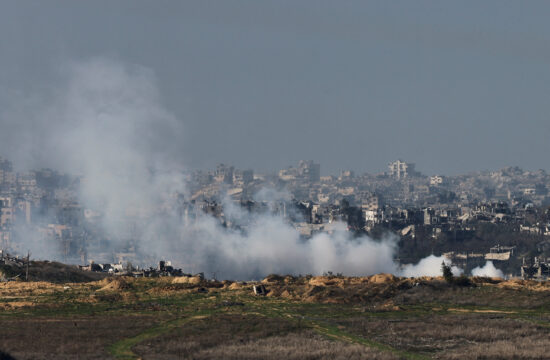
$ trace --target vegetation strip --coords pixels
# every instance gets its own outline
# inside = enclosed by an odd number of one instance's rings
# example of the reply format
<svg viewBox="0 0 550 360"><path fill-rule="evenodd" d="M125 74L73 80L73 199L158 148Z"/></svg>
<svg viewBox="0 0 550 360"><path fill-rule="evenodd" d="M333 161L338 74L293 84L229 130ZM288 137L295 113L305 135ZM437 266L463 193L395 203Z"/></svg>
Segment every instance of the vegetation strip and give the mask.
<svg viewBox="0 0 550 360"><path fill-rule="evenodd" d="M301 324L307 324L314 330L320 334L335 340L358 344L376 349L382 351L389 352L404 358L415 360L428 359L428 358L420 354L411 353L406 351L396 349L391 346L350 334L341 330L334 326L320 323L320 322L310 319L305 319L301 316L290 312L283 313L283 310L279 309L272 305L268 308L263 308L263 314L272 317L289 318L293 321L298 322Z"/></svg>
<svg viewBox="0 0 550 360"><path fill-rule="evenodd" d="M109 352L116 358L121 360L132 359L138 359L139 357L132 351L132 347L142 342L159 336L170 331L174 328L194 320L206 318L209 315L198 315L190 317L177 319L162 323L154 327L150 328L134 337L124 339L115 343L109 347Z"/></svg>
<svg viewBox="0 0 550 360"><path fill-rule="evenodd" d="M318 323L314 323L314 329L321 334L334 339L347 342L359 344L373 348L383 351L390 352L401 357L415 360L428 359L428 358L420 354L411 353L406 351L398 350L388 345L383 344L372 340L367 339L344 332L338 329L337 327L329 325L321 325Z"/></svg>

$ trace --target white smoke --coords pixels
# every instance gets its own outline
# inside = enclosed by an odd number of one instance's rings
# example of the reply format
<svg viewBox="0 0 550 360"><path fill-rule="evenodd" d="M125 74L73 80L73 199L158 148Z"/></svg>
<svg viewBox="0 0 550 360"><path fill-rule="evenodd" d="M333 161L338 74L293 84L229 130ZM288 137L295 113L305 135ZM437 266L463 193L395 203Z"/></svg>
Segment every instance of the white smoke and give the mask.
<svg viewBox="0 0 550 360"><path fill-rule="evenodd" d="M487 261L485 265L482 267L477 266L479 267L473 268L471 272L473 276L486 277L493 277L504 278L504 276L503 272L495 267L492 261Z"/></svg>
<svg viewBox="0 0 550 360"><path fill-rule="evenodd" d="M389 238L383 241L375 241L367 237L353 239L343 224L336 225L333 234L320 233L307 240L302 239L296 229L284 221L282 217L264 214L256 216L242 213L239 217L253 217L246 233L222 227L219 221L210 216L204 215L184 227L181 244L185 250L182 255L184 260L194 269L217 274L220 278L243 279L260 278L270 273L289 274L310 274L319 275L326 272L341 273L348 275L363 275L381 272L397 272L393 260L397 242L395 238ZM233 212L244 212L233 208Z"/></svg>
<svg viewBox="0 0 550 360"><path fill-rule="evenodd" d="M82 174L78 201L85 207L102 214L100 224L112 248L104 251L120 248L130 237L142 253L150 253L152 257L166 257L184 265L184 271L214 273L220 278L242 279L259 278L270 273L319 274L329 271L349 275L367 275L386 272L408 276L440 275L442 258L431 256L414 265L406 265L401 273L393 261L397 246L397 236L376 241L367 237L354 238L342 225L334 225L330 233L320 233L307 240L301 239L299 232L278 215L248 213L225 198L224 213L229 220L242 224L245 231L222 226L220 221L208 215L200 214L190 221L184 221L178 204L179 194L185 193L179 149L183 133L182 122L163 109L154 74L146 68L126 65L110 59L98 58L67 66L67 80L49 106L22 120L33 124L22 128L12 127L9 139L24 141L34 139L33 164L50 164L63 171ZM260 201L289 201L289 194L283 191L263 190L256 195ZM41 248L34 241L27 244L35 256L40 257Z"/></svg>
<svg viewBox="0 0 550 360"><path fill-rule="evenodd" d="M13 154L19 167L34 168L50 166L63 172L81 175L78 196L79 204L100 214L101 227L113 249L137 233L150 234L149 224L144 220L160 212L161 205L167 202L172 194L185 192L178 149L183 134L182 123L163 108L154 75L149 69L105 58L95 58L87 61L70 63L63 65L63 75L54 93L43 95L43 100L30 102L22 98L18 111L3 112L1 119L4 131L0 133L2 153ZM21 227L17 229L21 242L21 249L29 248L36 257L50 256L58 247L47 244L48 251L44 251L43 236L29 236L33 233ZM55 221L55 217L49 216L41 221L47 223ZM22 144L21 151L13 152L14 144ZM154 242L147 241L139 244L154 248ZM159 219L150 221L154 228ZM33 109L29 104L41 104ZM132 235L127 229L135 228Z"/></svg>
<svg viewBox="0 0 550 360"><path fill-rule="evenodd" d="M80 198L86 206L101 210L104 214L105 226L110 233L118 235L119 223L129 214L148 215L160 201L159 196L171 190L180 190L183 183L173 171L177 167L173 146L182 135L181 122L161 107L159 92L155 84L155 78L149 70L137 66L129 67L108 59L94 59L86 63L72 64L70 82L50 111L59 121L53 127L59 131L52 139L57 149L57 158L62 160L62 167L79 170L84 176L80 189Z"/></svg>
<svg viewBox="0 0 550 360"><path fill-rule="evenodd" d="M431 255L421 260L418 264L407 264L402 267L401 274L403 276L409 277L432 276L442 276L442 263L444 262L446 265L451 266L451 261L443 256L438 256ZM455 266L452 266L451 268L453 275L457 276L462 274L462 270Z"/></svg>
<svg viewBox="0 0 550 360"><path fill-rule="evenodd" d="M292 200L292 194L285 189L279 190L267 187L264 187L254 194L254 200L259 202L272 201L288 201Z"/></svg>

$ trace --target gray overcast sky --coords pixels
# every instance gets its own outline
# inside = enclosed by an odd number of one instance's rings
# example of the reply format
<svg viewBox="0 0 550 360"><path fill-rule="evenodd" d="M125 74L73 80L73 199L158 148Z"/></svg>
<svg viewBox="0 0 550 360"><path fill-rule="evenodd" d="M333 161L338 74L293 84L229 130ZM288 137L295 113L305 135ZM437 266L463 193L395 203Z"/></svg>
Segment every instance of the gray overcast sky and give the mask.
<svg viewBox="0 0 550 360"><path fill-rule="evenodd" d="M490 1L257 1L0 1L0 106L7 107L15 96L32 98L52 91L58 81L61 63L98 56L112 57L126 63L143 65L155 73L165 107L184 123L180 146L183 162L192 168L207 168L224 161L242 168L276 169L293 164L300 159L313 159L321 163L322 173L335 173L345 168L371 172L385 171L387 162L399 158L416 163L421 172L449 174L514 165L529 169L549 169L550 140L550 1ZM10 132L6 125L0 131Z"/></svg>

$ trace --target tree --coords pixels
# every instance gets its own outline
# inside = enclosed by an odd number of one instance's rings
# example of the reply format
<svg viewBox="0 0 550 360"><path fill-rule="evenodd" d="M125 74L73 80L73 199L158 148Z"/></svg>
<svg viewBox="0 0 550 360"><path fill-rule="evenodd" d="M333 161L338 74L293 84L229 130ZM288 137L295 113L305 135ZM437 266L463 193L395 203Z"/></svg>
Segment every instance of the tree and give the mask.
<svg viewBox="0 0 550 360"><path fill-rule="evenodd" d="M452 283L454 278L453 275L451 268L451 266L447 265L443 260L441 267L442 272L443 276L448 283Z"/></svg>

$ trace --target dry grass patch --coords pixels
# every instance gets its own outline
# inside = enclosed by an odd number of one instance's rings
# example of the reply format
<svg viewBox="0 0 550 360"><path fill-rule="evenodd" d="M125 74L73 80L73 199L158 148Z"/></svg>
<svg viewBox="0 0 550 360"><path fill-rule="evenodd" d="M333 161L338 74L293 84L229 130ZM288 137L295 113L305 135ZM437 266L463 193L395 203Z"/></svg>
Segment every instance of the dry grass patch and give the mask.
<svg viewBox="0 0 550 360"><path fill-rule="evenodd" d="M159 317L145 316L106 316L104 317L51 318L21 318L17 319L3 318L0 327L0 349L17 359L104 359L109 357L105 349L107 345L126 337L134 336L157 322Z"/></svg>
<svg viewBox="0 0 550 360"><path fill-rule="evenodd" d="M147 341L134 347L134 352L146 358L154 358L155 354L161 354L178 358L191 358L201 351L219 346L231 344L241 344L268 337L295 332L301 329L295 324L283 319L266 318L255 315L240 315L224 314L190 322L171 333Z"/></svg>
<svg viewBox="0 0 550 360"><path fill-rule="evenodd" d="M462 358L479 358L472 355L473 349L494 349L503 344L507 344L507 348L521 349L516 352L508 352L507 357L522 356L530 347L525 345L525 340L530 339L533 343L531 355L537 359L542 348L550 349L550 328L517 319L506 318L502 315L495 315L472 313L467 314L435 315L418 318L398 319L391 319L353 318L337 322L348 330L358 335L373 339L399 349L408 351L436 353L441 357L462 355Z"/></svg>
<svg viewBox="0 0 550 360"><path fill-rule="evenodd" d="M288 359L292 360L311 359L331 359L344 360L367 359L399 359L394 355L360 345L329 340L311 331L302 332L253 340L241 343L228 343L202 350L192 356L193 359L244 359L242 360L253 359Z"/></svg>
<svg viewBox="0 0 550 360"><path fill-rule="evenodd" d="M538 334L533 334L528 337L518 339L514 341L506 340L502 340L490 342L471 344L446 352L440 354L435 358L456 360L469 359L489 359L493 360L508 359L548 359L549 355L548 350L550 345L547 332Z"/></svg>

